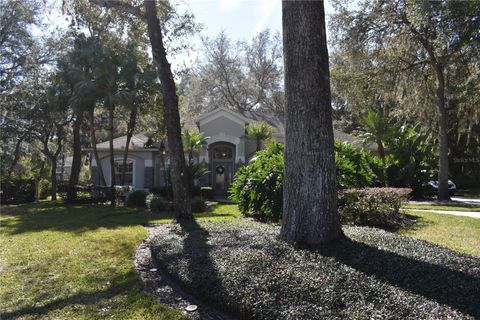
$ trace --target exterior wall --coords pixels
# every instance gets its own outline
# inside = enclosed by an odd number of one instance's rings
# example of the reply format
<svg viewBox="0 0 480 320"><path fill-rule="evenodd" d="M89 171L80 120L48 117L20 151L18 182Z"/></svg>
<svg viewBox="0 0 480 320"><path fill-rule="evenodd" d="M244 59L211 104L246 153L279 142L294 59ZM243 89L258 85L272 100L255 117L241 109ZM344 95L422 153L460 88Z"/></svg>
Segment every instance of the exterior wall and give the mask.
<svg viewBox="0 0 480 320"><path fill-rule="evenodd" d="M245 146L244 142L245 132L245 124L242 120L236 119L233 120L229 117L220 115L215 118L210 120L207 120L200 124L199 129L202 134L206 137L210 138L206 140L209 145L218 142L228 142L235 145L236 161L245 161ZM202 150L200 154L199 162L203 161L210 162L208 151Z"/></svg>
<svg viewBox="0 0 480 320"><path fill-rule="evenodd" d="M224 116L219 117L205 123L201 123L200 128L200 132L204 133L205 136L209 136L211 137L217 135L221 132L234 137L240 137L245 135L245 126L238 123Z"/></svg>
<svg viewBox="0 0 480 320"><path fill-rule="evenodd" d="M245 150L246 162L248 162L254 155L256 151L256 142L249 139L245 139Z"/></svg>
<svg viewBox="0 0 480 320"><path fill-rule="evenodd" d="M153 173L153 153L149 151L138 151L129 151L128 159L134 161L133 186L134 189L140 189L149 188L152 186L154 178ZM99 155L106 182L109 186L111 181L110 166L110 161L109 152L105 151L99 151ZM96 165L94 158L92 158L92 183L99 184L98 168ZM114 154L115 160L123 160L123 152L115 151Z"/></svg>

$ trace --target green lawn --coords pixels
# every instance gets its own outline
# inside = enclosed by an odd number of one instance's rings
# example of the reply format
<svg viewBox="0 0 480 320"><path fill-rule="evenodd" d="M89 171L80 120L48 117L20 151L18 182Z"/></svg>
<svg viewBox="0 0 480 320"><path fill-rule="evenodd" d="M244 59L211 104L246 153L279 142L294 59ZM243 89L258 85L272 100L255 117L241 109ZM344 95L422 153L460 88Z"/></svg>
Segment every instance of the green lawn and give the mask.
<svg viewBox="0 0 480 320"><path fill-rule="evenodd" d="M135 209L122 207L114 208L107 206L68 206L58 203L54 204L44 203L13 206L3 206L0 221L0 312L3 319L19 318L24 319L40 318L45 319L175 319L183 318L180 313L156 302L153 298L142 292L140 284L134 272L133 257L135 249L147 234L144 224L170 222L172 217L142 213ZM234 205L217 205L210 212L196 215L201 219L230 219L240 214Z"/></svg>
<svg viewBox="0 0 480 320"><path fill-rule="evenodd" d="M454 205L428 204L407 204L402 207L408 209L434 210L454 211L458 211L480 212L480 206L458 206Z"/></svg>
<svg viewBox="0 0 480 320"><path fill-rule="evenodd" d="M398 233L414 238L429 241L449 248L453 250L477 256L480 256L480 219L427 212L407 211L408 214L417 217L417 223L410 227L402 229Z"/></svg>

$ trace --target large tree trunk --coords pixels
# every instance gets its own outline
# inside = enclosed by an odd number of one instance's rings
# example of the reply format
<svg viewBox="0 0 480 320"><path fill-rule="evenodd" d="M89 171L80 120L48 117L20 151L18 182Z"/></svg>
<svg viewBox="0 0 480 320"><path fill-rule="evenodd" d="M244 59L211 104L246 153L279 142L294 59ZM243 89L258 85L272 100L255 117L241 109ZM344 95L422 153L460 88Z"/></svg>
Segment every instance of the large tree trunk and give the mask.
<svg viewBox="0 0 480 320"><path fill-rule="evenodd" d="M171 162L171 178L173 191L175 212L175 218L177 221L192 220L193 216L191 211L190 194L186 173L184 152L182 143L178 101L175 84L169 63L167 59L162 36L160 23L156 13L156 2L152 0L145 0L144 5L146 10L146 14L149 36L152 48L152 53L157 69L158 75L161 85L165 110L165 115L169 154Z"/></svg>
<svg viewBox="0 0 480 320"><path fill-rule="evenodd" d="M90 137L95 161L98 169L100 173L100 182L105 186L107 185L106 182L103 170L98 153L97 146L95 125L94 116L94 109L92 108L89 113L90 131Z"/></svg>
<svg viewBox="0 0 480 320"><path fill-rule="evenodd" d="M284 207L281 232L280 237L287 242L302 245L316 245L329 242L343 236L337 208L336 170L334 160L334 149L328 55L326 43L324 1L283 1L283 43L285 71L286 121L285 165L284 174Z"/></svg>
<svg viewBox="0 0 480 320"><path fill-rule="evenodd" d="M115 108L114 106L110 106L109 111L109 116L108 135L109 143L110 165L110 195L112 207L116 205L115 186L116 182L115 175L115 165L114 167L115 162L114 157L113 134L114 126L113 122L114 118L114 112Z"/></svg>
<svg viewBox="0 0 480 320"><path fill-rule="evenodd" d="M133 108L130 113L129 121L127 127L127 133L126 142L123 159L123 164L122 181L122 185L125 185L125 170L129 151L129 147L131 139L134 133L135 128L138 109L136 106L131 107Z"/></svg>
<svg viewBox="0 0 480 320"><path fill-rule="evenodd" d="M51 165L51 201L53 202L57 200L57 177L56 173L57 167L57 159L52 157L51 159L50 157Z"/></svg>
<svg viewBox="0 0 480 320"><path fill-rule="evenodd" d="M448 141L447 128L448 124L447 117L447 111L445 107L445 84L443 71L441 66L437 63L434 67L436 75L437 86L436 90L437 108L438 116L439 138L439 174L438 178L439 182L438 187L438 200L450 200L448 185L449 166L448 159Z"/></svg>
<svg viewBox="0 0 480 320"><path fill-rule="evenodd" d="M23 134L17 141L15 147L14 154L14 158L11 165L10 170L6 173L10 176L13 172L13 170L17 164L20 158L20 148L22 143L26 136L26 134Z"/></svg>
<svg viewBox="0 0 480 320"><path fill-rule="evenodd" d="M76 192L75 187L79 181L79 177L81 169L81 143L80 130L83 119L83 111L78 113L75 120L73 124L73 155L71 172L69 180L69 184L67 192L67 202L73 202L76 198Z"/></svg>

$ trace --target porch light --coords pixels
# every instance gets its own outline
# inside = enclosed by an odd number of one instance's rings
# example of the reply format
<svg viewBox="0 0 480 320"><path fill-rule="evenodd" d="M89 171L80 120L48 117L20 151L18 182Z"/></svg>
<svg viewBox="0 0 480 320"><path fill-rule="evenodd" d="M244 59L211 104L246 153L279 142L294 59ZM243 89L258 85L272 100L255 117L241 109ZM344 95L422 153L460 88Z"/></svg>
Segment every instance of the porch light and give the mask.
<svg viewBox="0 0 480 320"><path fill-rule="evenodd" d="M164 155L166 154L165 149L165 145L163 141L162 140L160 147L161 154Z"/></svg>

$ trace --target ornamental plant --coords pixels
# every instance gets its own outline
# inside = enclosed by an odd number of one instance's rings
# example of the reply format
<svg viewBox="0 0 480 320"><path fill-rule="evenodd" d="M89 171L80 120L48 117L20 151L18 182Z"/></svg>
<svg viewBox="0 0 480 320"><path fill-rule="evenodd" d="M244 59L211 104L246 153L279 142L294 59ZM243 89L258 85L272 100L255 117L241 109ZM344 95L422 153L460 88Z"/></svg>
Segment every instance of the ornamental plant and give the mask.
<svg viewBox="0 0 480 320"><path fill-rule="evenodd" d="M239 208L242 213L247 216L251 216L259 220L276 222L279 221L283 207L283 169L284 165L283 156L283 145L275 142L266 145L266 149L257 152L255 157L250 161L248 165L240 168L237 172L233 183L230 189L230 198L238 203Z"/></svg>

